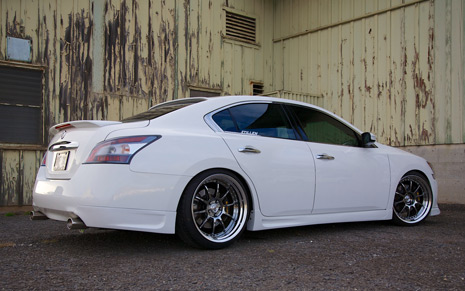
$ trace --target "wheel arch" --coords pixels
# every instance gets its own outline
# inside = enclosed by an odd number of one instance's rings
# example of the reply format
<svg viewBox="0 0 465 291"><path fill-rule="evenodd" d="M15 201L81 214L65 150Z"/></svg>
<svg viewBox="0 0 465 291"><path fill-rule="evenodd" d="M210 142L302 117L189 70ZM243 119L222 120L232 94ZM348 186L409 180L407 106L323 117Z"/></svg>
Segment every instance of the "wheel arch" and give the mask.
<svg viewBox="0 0 465 291"><path fill-rule="evenodd" d="M191 183L191 182L199 176L209 171L214 171L216 170L229 172L233 174L239 178L241 183L244 185L246 192L247 197L249 200L250 210L251 212L254 208L254 202L255 200L252 194L251 186L248 181L244 178L242 174L237 172L237 171L227 168L221 167L213 167L215 168L210 168L202 170L192 177L189 181L185 186L182 192L181 197L185 192L187 188ZM176 211L178 211L180 202L180 198L177 204Z"/></svg>
<svg viewBox="0 0 465 291"><path fill-rule="evenodd" d="M406 176L412 174L417 174L421 176L428 182L428 187L429 185L431 192L432 190L432 186L431 182L429 178L424 171L417 169L407 171L404 175L402 175L401 179Z"/></svg>

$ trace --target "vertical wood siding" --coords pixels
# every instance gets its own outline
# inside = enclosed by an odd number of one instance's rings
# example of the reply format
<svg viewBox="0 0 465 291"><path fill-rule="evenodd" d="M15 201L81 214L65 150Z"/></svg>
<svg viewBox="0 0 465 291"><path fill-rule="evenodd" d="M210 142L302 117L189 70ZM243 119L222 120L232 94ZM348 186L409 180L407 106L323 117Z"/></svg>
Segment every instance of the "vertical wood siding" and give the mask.
<svg viewBox="0 0 465 291"><path fill-rule="evenodd" d="M267 82L265 86L269 91L272 86L272 40L273 2L265 0L180 0L170 1L148 0L0 0L0 61L6 61L6 36L29 39L32 43L32 65L44 66L44 128L69 120L92 119L118 120L146 110L151 106L164 101L189 96L190 87L214 89L224 94L251 94L250 80ZM43 145L36 150L24 150L21 145L0 145L1 177L0 194L0 205L14 205L31 204L31 195L36 172L39 167ZM256 46L245 45L239 42L223 41L224 7L257 17L260 29Z"/></svg>
<svg viewBox="0 0 465 291"><path fill-rule="evenodd" d="M324 107L342 116L363 130L374 132L381 142L397 146L463 143L465 138L464 81L464 2L449 0L442 1L360 0L279 1L275 2L275 15L277 26L274 32L274 64L283 68L283 72L274 75L275 88L293 91L318 92L324 95Z"/></svg>

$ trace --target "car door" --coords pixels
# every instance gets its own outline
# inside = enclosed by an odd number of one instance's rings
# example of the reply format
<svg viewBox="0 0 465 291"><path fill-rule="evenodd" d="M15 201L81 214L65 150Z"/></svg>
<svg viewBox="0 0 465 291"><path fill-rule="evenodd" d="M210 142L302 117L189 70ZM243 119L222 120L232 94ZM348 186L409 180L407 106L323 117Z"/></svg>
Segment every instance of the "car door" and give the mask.
<svg viewBox="0 0 465 291"><path fill-rule="evenodd" d="M386 209L389 197L390 177L389 161L387 155L375 147L361 147L361 140L359 135L351 128L333 116L314 109L293 105L292 110L301 124L301 128L309 141L308 145L312 153L315 162L316 176L315 200L312 214L365 211Z"/></svg>
<svg viewBox="0 0 465 291"><path fill-rule="evenodd" d="M257 193L260 210L264 216L304 215L311 214L314 199L315 179L314 162L306 142L297 139L297 134L291 125L285 112L280 104L270 103L249 103L232 107L212 115L213 120L224 130L219 133L225 141L244 172L250 177Z"/></svg>

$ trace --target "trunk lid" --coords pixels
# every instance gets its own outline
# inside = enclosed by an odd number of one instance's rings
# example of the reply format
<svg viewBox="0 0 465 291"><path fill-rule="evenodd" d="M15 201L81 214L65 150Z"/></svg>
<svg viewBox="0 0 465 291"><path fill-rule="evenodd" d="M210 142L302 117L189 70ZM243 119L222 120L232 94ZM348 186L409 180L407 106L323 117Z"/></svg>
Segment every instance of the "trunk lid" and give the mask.
<svg viewBox="0 0 465 291"><path fill-rule="evenodd" d="M105 140L109 134L117 130L146 127L149 123L149 121L123 123L116 121L102 121L84 120L82 121L75 121L58 124L50 128L49 132L53 136L48 148L45 166L46 168L46 178L51 179L71 179L77 170L86 160L89 154L96 144Z"/></svg>

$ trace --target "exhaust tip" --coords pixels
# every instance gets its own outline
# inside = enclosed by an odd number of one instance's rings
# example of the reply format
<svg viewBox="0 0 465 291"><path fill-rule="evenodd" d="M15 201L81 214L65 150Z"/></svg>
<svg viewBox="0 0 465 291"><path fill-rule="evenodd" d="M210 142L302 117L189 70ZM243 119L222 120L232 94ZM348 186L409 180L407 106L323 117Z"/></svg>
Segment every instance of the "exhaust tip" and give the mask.
<svg viewBox="0 0 465 291"><path fill-rule="evenodd" d="M67 227L69 230L74 229L86 229L87 227L83 221L79 218L78 217L74 218L70 217L67 221Z"/></svg>
<svg viewBox="0 0 465 291"><path fill-rule="evenodd" d="M31 220L47 220L48 218L48 217L39 211L32 211L30 217Z"/></svg>

